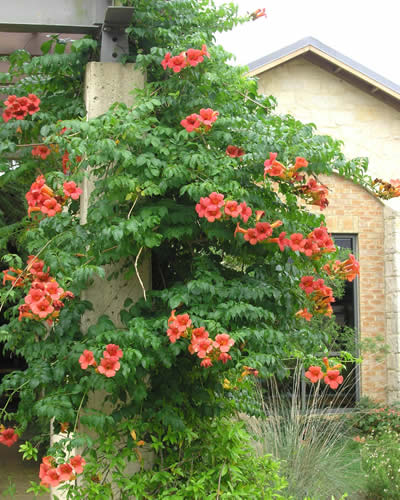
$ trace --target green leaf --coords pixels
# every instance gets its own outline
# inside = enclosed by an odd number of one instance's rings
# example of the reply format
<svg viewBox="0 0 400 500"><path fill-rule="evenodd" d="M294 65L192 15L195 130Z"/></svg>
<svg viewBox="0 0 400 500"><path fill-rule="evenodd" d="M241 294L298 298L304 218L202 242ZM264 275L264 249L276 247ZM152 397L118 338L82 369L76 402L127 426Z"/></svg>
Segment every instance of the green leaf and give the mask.
<svg viewBox="0 0 400 500"><path fill-rule="evenodd" d="M66 48L66 44L64 43L57 42L55 46L54 51L57 54L62 54L64 53Z"/></svg>
<svg viewBox="0 0 400 500"><path fill-rule="evenodd" d="M48 54L51 49L54 42L54 41L55 40L51 39L42 44L40 48L43 54Z"/></svg>

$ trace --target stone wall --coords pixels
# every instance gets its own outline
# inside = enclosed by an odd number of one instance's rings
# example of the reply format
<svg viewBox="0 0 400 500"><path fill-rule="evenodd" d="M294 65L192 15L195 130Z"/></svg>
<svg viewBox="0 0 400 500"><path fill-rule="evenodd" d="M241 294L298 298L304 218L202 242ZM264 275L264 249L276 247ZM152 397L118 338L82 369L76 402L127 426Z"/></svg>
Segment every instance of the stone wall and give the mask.
<svg viewBox="0 0 400 500"><path fill-rule="evenodd" d="M399 335L400 327L400 217L399 212L387 206L385 209L385 267L386 297L386 326L387 342L390 348L390 352L387 359L388 377L388 402L400 401L400 339Z"/></svg>

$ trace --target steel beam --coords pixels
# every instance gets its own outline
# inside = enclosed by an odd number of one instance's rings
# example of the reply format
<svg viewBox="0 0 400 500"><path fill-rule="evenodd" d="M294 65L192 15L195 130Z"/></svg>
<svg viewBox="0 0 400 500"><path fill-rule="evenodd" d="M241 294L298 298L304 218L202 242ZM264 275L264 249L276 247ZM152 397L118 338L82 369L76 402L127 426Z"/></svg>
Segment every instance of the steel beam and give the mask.
<svg viewBox="0 0 400 500"><path fill-rule="evenodd" d="M91 34L95 36L101 33L101 54L100 61L105 62L117 62L120 56L129 53L128 37L124 30L129 26L134 11L133 7L112 6L114 0L14 0L10 2L0 1L0 19L8 22L0 22L0 33L9 33L10 38L14 37L14 48L26 48L27 42L24 38L28 34L37 37L44 33L71 34ZM9 53L4 46L0 53Z"/></svg>
<svg viewBox="0 0 400 500"><path fill-rule="evenodd" d="M23 32L70 33L95 33L104 22L104 15L107 8L113 4L112 0L14 0L9 2L4 1L0 1L0 31L7 32Z"/></svg>

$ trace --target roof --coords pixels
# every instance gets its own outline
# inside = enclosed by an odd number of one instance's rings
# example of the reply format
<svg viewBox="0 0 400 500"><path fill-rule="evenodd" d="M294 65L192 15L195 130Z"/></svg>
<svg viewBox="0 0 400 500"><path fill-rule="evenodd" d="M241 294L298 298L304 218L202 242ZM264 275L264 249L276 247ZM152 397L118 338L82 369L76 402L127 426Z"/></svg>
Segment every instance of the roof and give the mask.
<svg viewBox="0 0 400 500"><path fill-rule="evenodd" d="M256 76L297 57L302 57L328 71L341 79L345 80L377 98L400 110L400 86L396 84L346 56L340 53L312 37L307 37L248 64L250 70L247 76Z"/></svg>

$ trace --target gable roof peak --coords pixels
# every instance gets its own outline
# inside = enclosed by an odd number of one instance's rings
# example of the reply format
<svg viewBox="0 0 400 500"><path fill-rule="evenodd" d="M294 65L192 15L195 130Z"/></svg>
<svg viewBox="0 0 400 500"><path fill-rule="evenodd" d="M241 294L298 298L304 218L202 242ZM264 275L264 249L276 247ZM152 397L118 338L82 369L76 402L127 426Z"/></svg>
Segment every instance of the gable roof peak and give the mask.
<svg viewBox="0 0 400 500"><path fill-rule="evenodd" d="M374 94L378 91L385 93L400 101L400 86L350 58L335 50L313 37L309 36L301 39L289 45L271 53L248 64L249 70L249 76L255 76L286 62L300 56L304 56L312 62L335 74L340 77L344 75L352 75L352 78L357 79L370 86L370 91ZM332 66L332 70L328 69Z"/></svg>

